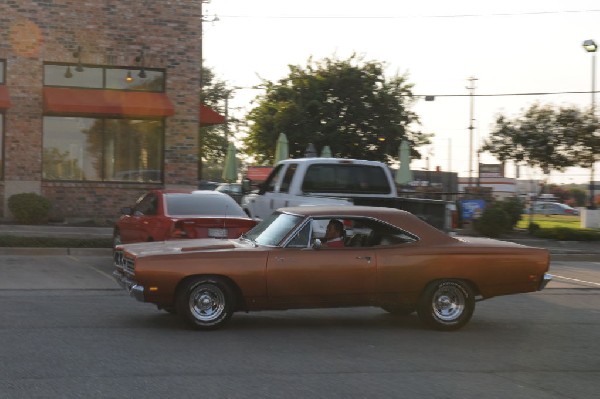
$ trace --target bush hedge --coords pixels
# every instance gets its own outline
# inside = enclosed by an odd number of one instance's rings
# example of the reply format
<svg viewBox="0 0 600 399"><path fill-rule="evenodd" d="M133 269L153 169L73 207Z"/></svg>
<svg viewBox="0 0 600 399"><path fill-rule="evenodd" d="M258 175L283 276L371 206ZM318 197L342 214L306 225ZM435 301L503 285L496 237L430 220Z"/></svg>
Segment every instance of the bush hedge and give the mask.
<svg viewBox="0 0 600 399"><path fill-rule="evenodd" d="M51 202L46 198L34 193L21 193L10 196L8 200L8 208L18 223L25 224L44 224L48 222L49 213L51 208Z"/></svg>

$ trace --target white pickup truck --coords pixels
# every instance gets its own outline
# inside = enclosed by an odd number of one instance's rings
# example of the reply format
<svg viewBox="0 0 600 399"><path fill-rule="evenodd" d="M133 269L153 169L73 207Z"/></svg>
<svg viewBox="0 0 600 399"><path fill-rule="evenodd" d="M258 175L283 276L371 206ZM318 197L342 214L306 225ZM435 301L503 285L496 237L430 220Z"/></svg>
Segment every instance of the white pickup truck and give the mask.
<svg viewBox="0 0 600 399"><path fill-rule="evenodd" d="M398 196L391 171L385 164L375 161L329 158L303 158L301 159L289 159L279 162L257 192L249 193L242 198L241 205L248 215L255 219L263 219L279 208L292 206L315 205L338 205L343 206L356 205L377 206L401 209L411 212L439 229L447 231L452 230L452 212L456 209L454 204L445 201L415 198L402 198Z"/></svg>

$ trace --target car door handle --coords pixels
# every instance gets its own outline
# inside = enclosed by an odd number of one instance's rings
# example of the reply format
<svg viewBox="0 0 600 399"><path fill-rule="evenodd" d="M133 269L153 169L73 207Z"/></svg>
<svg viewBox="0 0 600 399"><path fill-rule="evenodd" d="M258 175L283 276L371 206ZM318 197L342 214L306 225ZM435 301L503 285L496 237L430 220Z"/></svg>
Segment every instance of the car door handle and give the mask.
<svg viewBox="0 0 600 399"><path fill-rule="evenodd" d="M369 264L371 261L371 256L357 256L356 259L365 259Z"/></svg>

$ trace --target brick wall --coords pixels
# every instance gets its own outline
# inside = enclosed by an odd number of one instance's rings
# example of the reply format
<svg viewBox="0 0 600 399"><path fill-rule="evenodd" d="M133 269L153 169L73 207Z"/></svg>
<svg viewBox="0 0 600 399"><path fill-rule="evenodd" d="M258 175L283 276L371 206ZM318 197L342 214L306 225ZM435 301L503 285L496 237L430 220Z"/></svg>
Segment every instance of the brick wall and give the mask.
<svg viewBox="0 0 600 399"><path fill-rule="evenodd" d="M126 202L130 203L145 186L125 189L123 185L91 183L41 183L42 147L42 114L43 62L77 62L72 53L80 46L83 50L80 58L84 64L136 66L135 57L145 48L145 66L149 68L164 68L166 72L166 91L175 107L175 115L167 118L165 136L165 186L195 186L197 182L197 141L200 80L201 28L201 1L195 0L20 0L0 2L0 57L7 60L6 81L12 104L5 114L5 184L18 181L39 182L41 189L61 211L67 214L82 212L86 215L93 209L95 214L110 215Z"/></svg>

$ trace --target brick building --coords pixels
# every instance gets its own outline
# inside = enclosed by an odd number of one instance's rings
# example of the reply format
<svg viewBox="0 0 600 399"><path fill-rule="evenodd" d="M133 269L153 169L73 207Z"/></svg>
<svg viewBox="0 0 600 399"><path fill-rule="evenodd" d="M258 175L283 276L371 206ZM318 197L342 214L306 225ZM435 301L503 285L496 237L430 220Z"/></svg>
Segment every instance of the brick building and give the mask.
<svg viewBox="0 0 600 399"><path fill-rule="evenodd" d="M57 219L86 218L116 219L119 208L128 204L149 188L164 187L195 187L197 183L197 148L199 128L205 109L199 104L201 57L202 1L196 0L19 0L0 1L0 125L1 145L0 180L1 219L11 219L6 203L11 195L26 192L41 194L53 203L52 217Z"/></svg>

